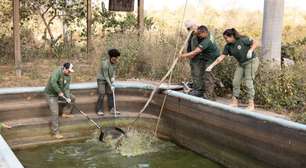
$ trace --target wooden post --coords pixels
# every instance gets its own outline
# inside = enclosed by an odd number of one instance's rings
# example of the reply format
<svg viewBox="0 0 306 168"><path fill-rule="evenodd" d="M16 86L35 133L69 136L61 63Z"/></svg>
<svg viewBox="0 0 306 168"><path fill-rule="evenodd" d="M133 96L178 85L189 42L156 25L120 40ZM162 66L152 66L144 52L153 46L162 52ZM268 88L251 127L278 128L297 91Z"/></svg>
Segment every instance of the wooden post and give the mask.
<svg viewBox="0 0 306 168"><path fill-rule="evenodd" d="M20 16L19 12L20 4L19 0L13 0L13 27L14 45L14 49L15 63L16 75L19 79L21 76L21 58L20 41Z"/></svg>
<svg viewBox="0 0 306 168"><path fill-rule="evenodd" d="M92 0L87 0L87 53L89 57L92 49L92 40L91 36L92 32L91 32L92 16L91 1Z"/></svg>
<svg viewBox="0 0 306 168"><path fill-rule="evenodd" d="M138 21L138 25L139 35L142 35L144 31L144 0L138 0L138 9L137 7L138 13L137 11L138 15L137 20Z"/></svg>
<svg viewBox="0 0 306 168"><path fill-rule="evenodd" d="M264 7L264 14L262 34L262 51L263 59L271 63L271 67L280 67L281 61L281 49L282 31L283 27L284 5L284 0L265 0ZM278 65L276 66L273 65Z"/></svg>

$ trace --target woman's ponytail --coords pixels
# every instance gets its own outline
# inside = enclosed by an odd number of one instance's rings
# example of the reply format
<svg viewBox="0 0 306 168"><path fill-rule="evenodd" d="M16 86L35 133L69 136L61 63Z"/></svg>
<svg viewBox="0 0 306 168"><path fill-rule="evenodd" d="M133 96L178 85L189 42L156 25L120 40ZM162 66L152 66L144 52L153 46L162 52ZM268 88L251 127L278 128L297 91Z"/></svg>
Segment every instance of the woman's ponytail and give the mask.
<svg viewBox="0 0 306 168"><path fill-rule="evenodd" d="M224 35L229 37L233 36L235 39L239 39L241 36L239 32L234 28L230 28L232 29L226 29L223 34Z"/></svg>

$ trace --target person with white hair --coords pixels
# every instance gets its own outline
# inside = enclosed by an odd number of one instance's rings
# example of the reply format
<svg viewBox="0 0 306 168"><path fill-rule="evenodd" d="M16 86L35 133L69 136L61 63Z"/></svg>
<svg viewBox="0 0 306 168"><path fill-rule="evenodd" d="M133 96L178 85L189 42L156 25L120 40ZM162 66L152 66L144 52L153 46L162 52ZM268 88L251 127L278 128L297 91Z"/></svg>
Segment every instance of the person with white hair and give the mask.
<svg viewBox="0 0 306 168"><path fill-rule="evenodd" d="M191 52L197 45L197 41L195 40L193 41L191 40L196 38L192 38L196 36L197 32L197 30L198 26L196 22L192 20L187 20L184 22L185 28L186 28L188 32L192 31L192 34L188 40L187 47L187 52Z"/></svg>
<svg viewBox="0 0 306 168"><path fill-rule="evenodd" d="M193 20L186 20L184 23L185 27L189 33L191 31L192 33L188 40L188 41L186 48L186 52L189 53L191 52L198 46L197 33L198 24ZM198 78L199 75L197 69L199 69L199 64L195 61L194 60L196 59L190 59L190 64L192 83L192 88L193 88L190 94L196 96L201 97L202 93L201 92L198 88L202 87Z"/></svg>

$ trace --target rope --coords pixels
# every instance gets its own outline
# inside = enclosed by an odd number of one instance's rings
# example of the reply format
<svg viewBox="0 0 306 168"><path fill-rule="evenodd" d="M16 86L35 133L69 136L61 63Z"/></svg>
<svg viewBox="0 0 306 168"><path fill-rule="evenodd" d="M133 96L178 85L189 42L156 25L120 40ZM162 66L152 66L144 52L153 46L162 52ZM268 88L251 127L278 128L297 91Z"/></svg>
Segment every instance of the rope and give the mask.
<svg viewBox="0 0 306 168"><path fill-rule="evenodd" d="M161 117L163 113L164 108L167 98L168 95L166 94L164 97L163 101L159 114L157 122L155 128L154 132L154 136L157 136L157 132L160 124ZM184 7L182 20L180 20L178 25L179 27L177 32L180 34L182 31L181 27L183 26L183 21L185 17L188 0L186 0L185 3ZM177 54L177 52L178 44L180 40L179 36L177 36L176 44L175 49L175 51L173 57L174 59ZM170 86L172 78L173 72L172 70L169 78L168 85ZM190 36L189 34L187 40L188 40ZM183 47L187 46L185 45L185 43ZM183 52L179 53L180 54Z"/></svg>
<svg viewBox="0 0 306 168"><path fill-rule="evenodd" d="M172 77L172 73L179 59L179 57L175 57L175 58L172 63L172 64L167 72L159 82L154 88L150 95L150 96L143 108L140 111L137 116L135 120L131 122L132 123L128 126L128 130L130 130L130 127L134 125L136 122L141 116L148 106L152 100L155 94L158 90L160 86L167 78L170 74ZM179 53L180 54L182 53L184 49L187 44L192 32L189 32L189 33L184 43L181 47ZM188 0L185 1L184 15L182 19L184 19L186 10L186 8ZM176 45L178 45L178 40L177 43ZM176 56L176 53L175 54Z"/></svg>

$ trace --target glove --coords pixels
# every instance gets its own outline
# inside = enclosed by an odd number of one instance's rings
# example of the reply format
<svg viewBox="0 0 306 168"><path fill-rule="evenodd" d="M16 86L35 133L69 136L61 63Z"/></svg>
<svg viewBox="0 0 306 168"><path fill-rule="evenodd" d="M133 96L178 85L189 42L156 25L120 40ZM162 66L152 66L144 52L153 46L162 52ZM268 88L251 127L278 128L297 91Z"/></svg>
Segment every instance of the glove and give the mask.
<svg viewBox="0 0 306 168"><path fill-rule="evenodd" d="M253 54L253 50L250 49L247 54L247 58L249 59L252 58Z"/></svg>
<svg viewBox="0 0 306 168"><path fill-rule="evenodd" d="M111 90L114 91L115 89L115 88L112 84L111 86Z"/></svg>
<svg viewBox="0 0 306 168"><path fill-rule="evenodd" d="M66 101L69 105L71 103L71 99L70 98L66 98Z"/></svg>
<svg viewBox="0 0 306 168"><path fill-rule="evenodd" d="M114 82L115 80L114 76L112 79L111 77L111 82Z"/></svg>
<svg viewBox="0 0 306 168"><path fill-rule="evenodd" d="M211 72L213 67L209 66L208 66L205 71L207 72Z"/></svg>

